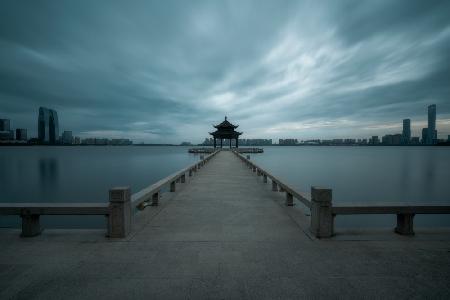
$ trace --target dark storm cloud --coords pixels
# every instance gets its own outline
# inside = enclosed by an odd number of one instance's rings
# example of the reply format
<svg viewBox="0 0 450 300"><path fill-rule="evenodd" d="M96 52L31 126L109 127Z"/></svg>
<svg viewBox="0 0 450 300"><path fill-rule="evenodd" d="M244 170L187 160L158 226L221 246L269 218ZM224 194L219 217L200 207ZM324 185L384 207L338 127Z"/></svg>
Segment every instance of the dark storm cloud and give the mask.
<svg viewBox="0 0 450 300"><path fill-rule="evenodd" d="M3 1L0 6L0 117L10 117L16 127L27 127L34 133L38 106L49 106L59 111L61 128L83 136L129 136L137 140L178 142L184 139L199 141L206 136L211 124L220 122L225 113L246 132L247 137L327 137L331 135L365 136L377 129L396 130L391 124L400 123L402 118L411 117L418 127L426 119L426 106L435 102L438 106L438 129L441 134L450 132L449 76L450 72L450 2L444 1L186 1Z"/></svg>

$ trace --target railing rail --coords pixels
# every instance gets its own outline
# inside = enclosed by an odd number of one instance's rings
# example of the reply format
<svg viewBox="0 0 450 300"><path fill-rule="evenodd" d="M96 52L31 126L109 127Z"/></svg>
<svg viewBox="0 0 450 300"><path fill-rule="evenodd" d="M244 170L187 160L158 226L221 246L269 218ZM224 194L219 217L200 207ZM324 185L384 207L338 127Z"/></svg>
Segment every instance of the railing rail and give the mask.
<svg viewBox="0 0 450 300"><path fill-rule="evenodd" d="M179 179L184 184L186 175L187 172L189 177L193 175L194 172L196 172L203 166L213 157L220 151L218 149L212 153L206 156L207 157L200 156L200 161L193 164L176 172L141 190L131 196L132 205L142 209L146 206L145 203L152 199L152 205L157 205L160 195L162 189L170 184L170 191L174 192L176 188L176 183Z"/></svg>
<svg viewBox="0 0 450 300"><path fill-rule="evenodd" d="M265 183L268 177L272 182L272 188L274 191L279 189L281 191L286 191L286 201L288 205L293 205L292 198L296 198L306 206L306 207L311 208L311 201L303 194L295 190L267 171L249 159L249 156L245 157L241 154L236 151L232 152L238 157L258 174L258 176L263 176Z"/></svg>
<svg viewBox="0 0 450 300"><path fill-rule="evenodd" d="M342 206L333 206L332 211L333 215L342 215L365 214L450 214L450 206L442 205L399 205L385 204L387 205L367 206L360 206L356 205L352 206L348 205Z"/></svg>
<svg viewBox="0 0 450 300"><path fill-rule="evenodd" d="M216 151L206 157L200 155L200 161L193 164L163 179L132 195L130 187L117 187L109 190L109 203L0 203L0 215L19 215L22 219L22 237L32 237L40 234L42 231L40 224L40 215L104 215L108 218L107 227L107 236L114 238L123 238L127 236L131 230L132 219L134 210L133 207L137 206L142 209L146 206L144 204L149 198L153 200L152 204L157 204L160 194L161 189L170 183L170 191L174 192L177 181L185 182L185 177L187 172L191 176L208 162L219 151Z"/></svg>
<svg viewBox="0 0 450 300"><path fill-rule="evenodd" d="M327 188L315 187L311 187L311 201L302 195L250 160L249 154L245 157L235 151L234 153L259 176L262 175L265 183L269 177L272 181L272 187L274 191L278 191L278 186L281 191L286 192L286 205L293 206L292 198L295 197L311 210L310 230L317 238L326 238L334 235L334 219L336 215L375 214L397 214L397 225L394 232L404 235L414 235L413 224L413 219L416 214L450 214L450 206L446 205L409 205L405 204L367 205L346 205L332 206L332 190Z"/></svg>

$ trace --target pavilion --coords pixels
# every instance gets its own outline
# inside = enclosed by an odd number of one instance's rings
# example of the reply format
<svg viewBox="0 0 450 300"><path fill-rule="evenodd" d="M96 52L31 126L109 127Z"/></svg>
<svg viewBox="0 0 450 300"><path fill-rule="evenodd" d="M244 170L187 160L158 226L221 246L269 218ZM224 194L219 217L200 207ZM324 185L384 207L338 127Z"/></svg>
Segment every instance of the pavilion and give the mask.
<svg viewBox="0 0 450 300"><path fill-rule="evenodd" d="M223 139L229 139L229 144L231 149L232 145L232 139L236 139L236 148L238 148L238 141L239 137L242 133L243 132L238 132L234 130L238 127L238 125L234 125L228 121L226 116L225 115L225 120L223 122L218 125L214 125L217 131L210 133L214 138L214 148L216 148L216 139L220 139L220 148L224 147L223 146Z"/></svg>

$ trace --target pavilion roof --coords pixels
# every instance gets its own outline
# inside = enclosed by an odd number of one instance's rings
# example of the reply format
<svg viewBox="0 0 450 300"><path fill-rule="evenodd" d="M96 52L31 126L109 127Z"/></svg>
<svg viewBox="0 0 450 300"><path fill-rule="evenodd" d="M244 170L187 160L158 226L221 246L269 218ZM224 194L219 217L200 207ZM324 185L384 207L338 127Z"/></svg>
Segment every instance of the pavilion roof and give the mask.
<svg viewBox="0 0 450 300"><path fill-rule="evenodd" d="M239 125L234 125L228 121L226 116L225 115L225 120L221 123L217 125L213 125L214 127L219 129L222 128L234 128L232 129L238 128Z"/></svg>

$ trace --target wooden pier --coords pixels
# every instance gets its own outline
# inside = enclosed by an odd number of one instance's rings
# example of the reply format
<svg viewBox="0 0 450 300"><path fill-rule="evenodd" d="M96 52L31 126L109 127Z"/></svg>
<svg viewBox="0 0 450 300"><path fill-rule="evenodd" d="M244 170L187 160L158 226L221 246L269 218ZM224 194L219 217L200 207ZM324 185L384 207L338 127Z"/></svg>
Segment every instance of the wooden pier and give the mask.
<svg viewBox="0 0 450 300"><path fill-rule="evenodd" d="M406 299L415 298L449 298L450 258L450 232L446 230L429 230L415 229L415 236L384 231L343 234L333 228L334 215L353 213L384 213L403 215L418 213L448 213L448 207L340 207L332 206L331 190L324 188L312 188L312 197L298 192L244 156L230 151L219 151L203 157L197 162L134 194L127 188L115 188L110 190L110 203L87 210L78 204L58 209L46 206L41 208L4 204L0 205L0 214L18 214L24 218L25 229L37 234L31 238L21 238L17 229L0 229L0 299L21 298L109 299L113 298L160 299L245 299L376 298ZM108 220L107 230L66 230L56 229L36 230L36 217L30 222L25 216L47 213L80 214L90 213L106 215ZM397 220L402 224L412 227L412 220Z"/></svg>

